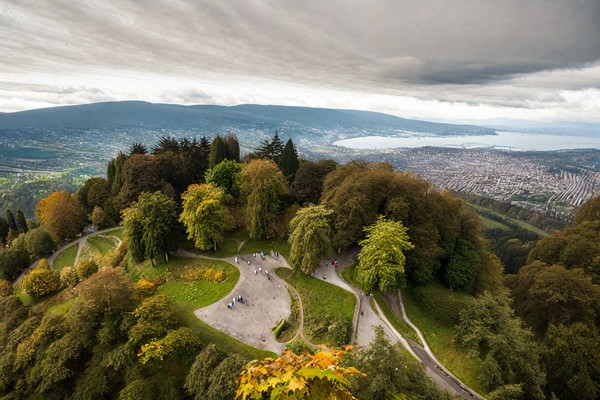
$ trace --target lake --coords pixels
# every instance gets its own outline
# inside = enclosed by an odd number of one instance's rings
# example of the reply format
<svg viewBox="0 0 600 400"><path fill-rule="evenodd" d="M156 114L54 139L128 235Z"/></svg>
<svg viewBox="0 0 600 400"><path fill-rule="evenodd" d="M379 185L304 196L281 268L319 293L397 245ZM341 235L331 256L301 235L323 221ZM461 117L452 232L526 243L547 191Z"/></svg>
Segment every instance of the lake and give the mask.
<svg viewBox="0 0 600 400"><path fill-rule="evenodd" d="M414 133L399 137L370 136L339 140L333 143L334 145L356 149L412 148L429 146L436 147L471 148L484 148L505 149L526 151L531 150L546 151L566 149L576 149L591 148L600 149L600 134L596 137L586 136L575 136L540 134L512 132L499 132L495 135L434 136L421 133Z"/></svg>

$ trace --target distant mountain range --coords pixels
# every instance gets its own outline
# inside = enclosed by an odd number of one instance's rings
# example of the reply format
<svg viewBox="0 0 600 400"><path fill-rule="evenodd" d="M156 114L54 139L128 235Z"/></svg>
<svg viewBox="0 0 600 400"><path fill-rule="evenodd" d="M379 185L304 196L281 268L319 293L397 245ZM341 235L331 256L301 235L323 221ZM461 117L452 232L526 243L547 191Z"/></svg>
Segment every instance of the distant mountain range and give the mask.
<svg viewBox="0 0 600 400"><path fill-rule="evenodd" d="M372 134L390 135L404 131L426 133L441 135L471 135L494 134L494 129L473 125L458 125L407 119L381 113L362 111L267 105L241 105L233 106L156 104L138 101L122 101L47 108L4 114L0 115L0 129L37 129L60 128L103 129L107 128L190 129L197 131L205 131L209 135L223 131L254 130L280 130L286 136L291 137L336 132L342 137L362 136Z"/></svg>

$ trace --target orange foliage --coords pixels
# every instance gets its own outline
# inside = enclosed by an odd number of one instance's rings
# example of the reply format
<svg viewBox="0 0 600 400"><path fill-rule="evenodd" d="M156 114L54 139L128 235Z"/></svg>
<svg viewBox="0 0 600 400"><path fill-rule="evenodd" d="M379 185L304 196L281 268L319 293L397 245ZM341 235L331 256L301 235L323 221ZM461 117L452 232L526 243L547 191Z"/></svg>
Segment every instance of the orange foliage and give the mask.
<svg viewBox="0 0 600 400"><path fill-rule="evenodd" d="M54 192L39 202L36 207L35 214L37 219L41 224L52 236L55 241L61 242L66 238L75 236L78 233L85 222L86 218L85 210L76 198L65 191L60 192Z"/></svg>

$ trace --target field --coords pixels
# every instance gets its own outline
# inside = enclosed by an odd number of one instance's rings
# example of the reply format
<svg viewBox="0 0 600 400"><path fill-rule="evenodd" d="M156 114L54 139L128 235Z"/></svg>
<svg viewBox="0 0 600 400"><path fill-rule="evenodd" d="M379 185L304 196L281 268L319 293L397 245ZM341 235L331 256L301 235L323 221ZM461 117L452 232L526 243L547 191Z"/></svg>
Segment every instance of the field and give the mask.
<svg viewBox="0 0 600 400"><path fill-rule="evenodd" d="M112 232L105 235L101 234L91 236L87 239L87 243L100 253L102 256L106 256L110 252L117 248L117 242L113 236L112 237Z"/></svg>
<svg viewBox="0 0 600 400"><path fill-rule="evenodd" d="M422 332L429 346L440 362L456 375L466 384L481 394L486 394L481 381L481 362L477 359L470 357L465 349L460 348L455 342L456 327L448 326L429 315L424 310L416 301L408 289L402 291L406 312L409 318Z"/></svg>
<svg viewBox="0 0 600 400"><path fill-rule="evenodd" d="M54 260L52 267L53 269L60 270L67 266L73 266L74 264L78 248L78 243L70 246L63 250Z"/></svg>
<svg viewBox="0 0 600 400"><path fill-rule="evenodd" d="M517 226L535 233L542 237L546 237L551 235L549 233L526 222L513 218L498 213L483 207L472 204L467 204L467 207L480 215L488 214L496 219L506 221ZM488 220L494 222L498 222L500 225L504 225L498 221L495 221L491 218L485 218ZM486 225L485 221L483 225Z"/></svg>
<svg viewBox="0 0 600 400"><path fill-rule="evenodd" d="M279 268L275 272L285 280L297 289L302 299L304 314L304 333L308 340L316 344L323 342L329 343L331 341L321 325L327 321L332 321L341 318L352 321L355 309L355 298L353 294L343 289L300 272L293 275L291 270L283 268Z"/></svg>

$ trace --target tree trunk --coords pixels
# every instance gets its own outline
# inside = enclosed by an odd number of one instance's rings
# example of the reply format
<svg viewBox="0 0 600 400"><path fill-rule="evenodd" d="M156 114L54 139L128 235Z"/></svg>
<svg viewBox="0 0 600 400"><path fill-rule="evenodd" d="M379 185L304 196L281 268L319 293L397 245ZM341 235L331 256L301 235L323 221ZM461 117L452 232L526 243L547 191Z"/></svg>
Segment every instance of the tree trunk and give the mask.
<svg viewBox="0 0 600 400"><path fill-rule="evenodd" d="M155 267L156 266L154 260L153 256L152 258L151 256L150 259L152 267Z"/></svg>
<svg viewBox="0 0 600 400"><path fill-rule="evenodd" d="M217 252L217 241L215 240L213 240L213 243L214 251Z"/></svg>
<svg viewBox="0 0 600 400"><path fill-rule="evenodd" d="M168 264L169 260L168 252L165 251L165 259Z"/></svg>

